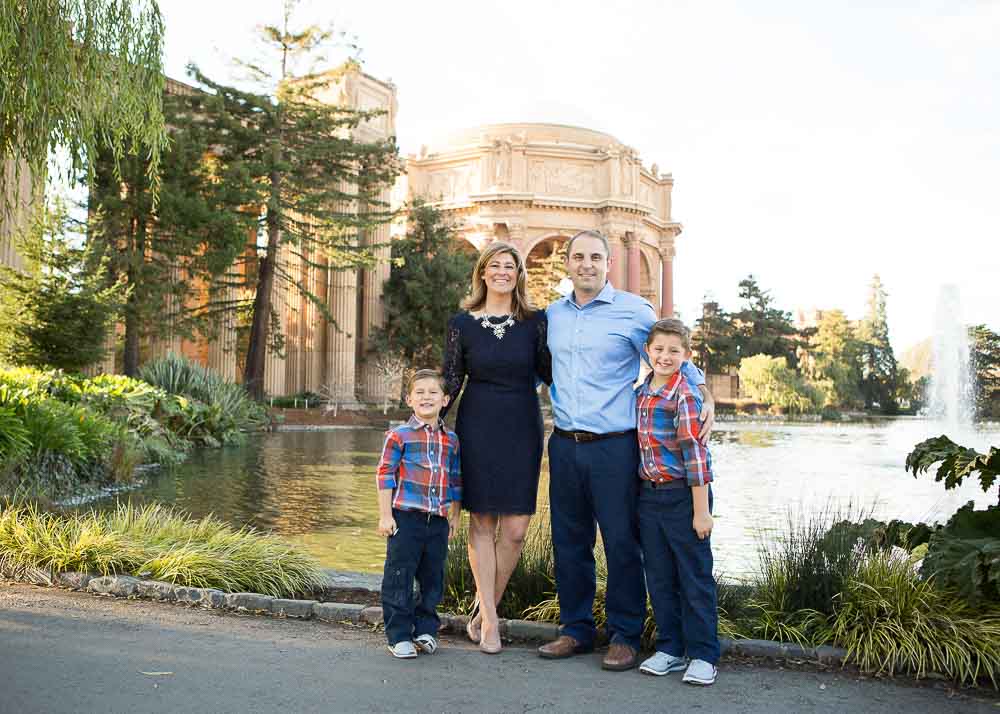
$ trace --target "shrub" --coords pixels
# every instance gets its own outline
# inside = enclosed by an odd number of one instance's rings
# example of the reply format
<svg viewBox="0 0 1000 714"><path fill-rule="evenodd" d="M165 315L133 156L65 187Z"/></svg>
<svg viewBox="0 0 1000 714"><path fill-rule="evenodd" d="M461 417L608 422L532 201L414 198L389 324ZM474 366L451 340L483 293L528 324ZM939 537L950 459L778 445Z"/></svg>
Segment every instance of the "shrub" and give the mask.
<svg viewBox="0 0 1000 714"><path fill-rule="evenodd" d="M762 353L740 360L739 375L741 389L752 399L778 407L789 413L802 413L815 411L822 405L823 397L818 391L803 381L800 375L788 366L787 361L784 357L771 357Z"/></svg>
<svg viewBox="0 0 1000 714"><path fill-rule="evenodd" d="M989 602L1000 603L1000 506L993 506L983 511L974 510L974 503L970 502L957 511L945 526L935 531L931 537L921 571L925 577L933 577L941 584L956 591L971 602Z"/></svg>
<svg viewBox="0 0 1000 714"><path fill-rule="evenodd" d="M987 677L996 688L1000 671L1000 611L975 609L951 591L939 588L933 580L919 579L909 561L884 552L877 552L864 559L835 601L836 615L830 619L825 638L847 649L849 658L866 671L881 673L906 672L923 678L929 671L943 673L961 682L973 683L981 677Z"/></svg>

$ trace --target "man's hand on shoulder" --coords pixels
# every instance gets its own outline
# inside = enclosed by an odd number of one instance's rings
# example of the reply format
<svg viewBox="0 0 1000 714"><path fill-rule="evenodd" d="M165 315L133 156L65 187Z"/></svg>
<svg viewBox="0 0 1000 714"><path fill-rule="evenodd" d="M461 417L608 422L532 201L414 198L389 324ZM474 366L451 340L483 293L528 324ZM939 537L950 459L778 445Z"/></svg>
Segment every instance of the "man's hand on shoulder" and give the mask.
<svg viewBox="0 0 1000 714"><path fill-rule="evenodd" d="M707 445L709 437L714 425L715 411L714 399L709 398L704 400L699 417L701 424L699 435L699 439L703 445Z"/></svg>

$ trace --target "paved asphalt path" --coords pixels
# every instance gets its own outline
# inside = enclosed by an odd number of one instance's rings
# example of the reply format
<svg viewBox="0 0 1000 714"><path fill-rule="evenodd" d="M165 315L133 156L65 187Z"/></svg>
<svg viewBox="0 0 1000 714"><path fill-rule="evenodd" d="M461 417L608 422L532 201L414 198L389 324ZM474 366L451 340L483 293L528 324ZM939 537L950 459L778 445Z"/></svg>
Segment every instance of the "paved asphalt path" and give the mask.
<svg viewBox="0 0 1000 714"><path fill-rule="evenodd" d="M1000 699L987 692L953 692L943 685L917 685L859 678L849 672L782 669L724 660L717 685L705 689L681 684L678 674L660 678L632 673L602 672L598 654L556 662L539 660L532 649L510 646L499 656L485 656L458 638L445 640L436 655L400 662L387 655L381 635L362 628L221 613L152 602L111 600L81 593L0 583L0 713L5 714L44 712L346 712L398 711L419 712L691 712L892 712L896 714L998 712Z"/></svg>

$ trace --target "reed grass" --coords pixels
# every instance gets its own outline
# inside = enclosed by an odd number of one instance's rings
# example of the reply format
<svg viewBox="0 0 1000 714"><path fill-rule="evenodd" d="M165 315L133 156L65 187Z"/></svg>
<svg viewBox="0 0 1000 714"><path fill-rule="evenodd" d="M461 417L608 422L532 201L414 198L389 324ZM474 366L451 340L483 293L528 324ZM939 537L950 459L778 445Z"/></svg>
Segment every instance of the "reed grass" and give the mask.
<svg viewBox="0 0 1000 714"><path fill-rule="evenodd" d="M122 504L115 512L62 515L43 511L35 506L9 503L0 513L0 573L15 577L30 568L110 574L125 574L165 581L180 585L215 588L229 592L253 592L282 597L313 592L326 584L326 578L317 561L276 537L247 527L236 530L212 517L195 520L175 510L156 505L140 508Z"/></svg>

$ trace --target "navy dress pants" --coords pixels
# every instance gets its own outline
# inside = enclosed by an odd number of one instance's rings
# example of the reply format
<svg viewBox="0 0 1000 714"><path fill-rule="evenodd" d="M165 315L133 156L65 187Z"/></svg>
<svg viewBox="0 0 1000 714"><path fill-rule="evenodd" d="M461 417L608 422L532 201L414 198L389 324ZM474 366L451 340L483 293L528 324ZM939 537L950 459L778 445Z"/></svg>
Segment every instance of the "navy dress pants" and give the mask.
<svg viewBox="0 0 1000 714"><path fill-rule="evenodd" d="M596 527L600 528L608 568L606 610L610 640L639 648L646 606L646 598L637 523L638 447L635 432L583 443L554 433L549 441L551 527L554 550L557 593L559 598L561 633L574 637L584 650L593 647L596 633L593 615L593 603L596 587L594 548L596 540Z"/></svg>
<svg viewBox="0 0 1000 714"><path fill-rule="evenodd" d="M640 487L639 516L642 549L645 565L646 579L657 627L657 650L673 656L686 656L716 664L721 654L717 632L718 624L716 584L713 575L713 559L709 537L699 540L693 526L693 500L690 488L658 489ZM709 495L709 511L712 507L711 489Z"/></svg>
<svg viewBox="0 0 1000 714"><path fill-rule="evenodd" d="M398 531L388 539L381 593L386 636L390 645L411 640L416 636L428 634L436 637L440 623L436 610L443 594L445 561L447 557L449 526L446 518L419 511L392 510ZM419 594L415 596L413 587L415 579L419 587Z"/></svg>

